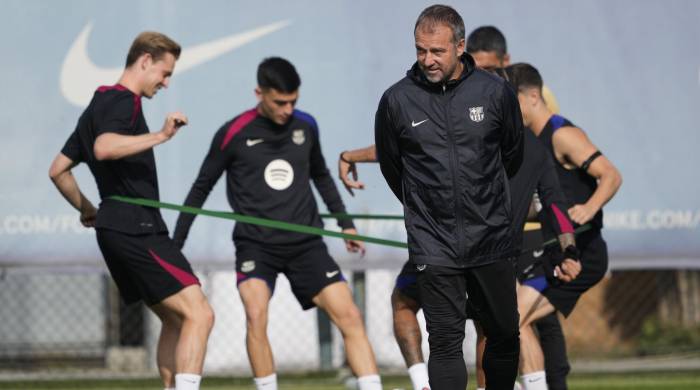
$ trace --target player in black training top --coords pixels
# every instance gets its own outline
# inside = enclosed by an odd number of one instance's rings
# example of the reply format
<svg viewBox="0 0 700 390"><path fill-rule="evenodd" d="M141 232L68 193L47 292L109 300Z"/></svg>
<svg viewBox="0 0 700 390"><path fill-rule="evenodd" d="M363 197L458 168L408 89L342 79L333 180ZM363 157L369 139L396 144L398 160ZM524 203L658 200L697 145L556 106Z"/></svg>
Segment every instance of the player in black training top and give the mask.
<svg viewBox="0 0 700 390"><path fill-rule="evenodd" d="M259 102L256 107L237 116L225 124L217 131L197 177L185 201L186 206L201 207L220 176L226 172L227 194L230 205L237 212L247 215L318 227L323 226L310 184L312 180L331 213L345 213L345 208L327 167L321 151L318 126L312 116L294 108L297 102L300 79L293 65L284 59L275 57L264 60L258 67L256 94ZM358 379L361 389L381 389L373 352L367 338L361 316L352 299L350 291L336 262L331 258L321 237L246 224L236 224L233 235L236 251L237 284L247 317L247 349L257 388L266 389L276 387L276 377L271 348L266 334L268 306L279 273L285 274L303 310L317 306L326 311L343 334L348 361ZM184 244L195 215L180 213L174 235L175 242ZM347 249L351 252L364 252L364 243L346 239ZM352 220L340 220L339 224L345 233L356 234Z"/></svg>
<svg viewBox="0 0 700 390"><path fill-rule="evenodd" d="M130 303L143 300L163 322L158 347L157 362L165 387L192 390L198 389L208 337L213 324L213 313L188 262L169 236L158 209L126 204L108 198L115 195L159 200L159 195L153 147L169 140L188 120L181 112L169 113L161 130L150 133L141 108L141 97L152 98L160 88L167 88L181 47L165 35L154 32L144 32L135 39L128 54L124 72L116 85L99 87L88 106L80 117L77 126L50 168L50 178L67 201L80 212L80 219L84 226L96 228L97 240L111 274L125 302ZM82 194L71 172L72 168L81 162L86 163L96 180L101 200L99 210Z"/></svg>
<svg viewBox="0 0 700 390"><path fill-rule="evenodd" d="M608 258L606 244L601 235L603 225L602 208L614 195L621 185L621 175L612 163L598 151L583 131L561 116L552 113L546 106L542 98L542 79L537 69L528 64L520 63L505 68L508 79L517 90L524 124L539 138L554 161L561 186L568 200L573 206L568 209L568 215L576 225L590 224L592 229L577 236L576 241L580 255L582 270L577 279L571 282L553 287L543 280L539 283L531 281L518 287L518 302L521 315L521 371L525 381L544 377L542 351L535 335L529 325L538 318L555 310L567 316L571 313L579 297L601 280L607 269ZM551 224L543 223L543 234L547 235L552 228ZM525 387L533 389L547 389L543 387Z"/></svg>

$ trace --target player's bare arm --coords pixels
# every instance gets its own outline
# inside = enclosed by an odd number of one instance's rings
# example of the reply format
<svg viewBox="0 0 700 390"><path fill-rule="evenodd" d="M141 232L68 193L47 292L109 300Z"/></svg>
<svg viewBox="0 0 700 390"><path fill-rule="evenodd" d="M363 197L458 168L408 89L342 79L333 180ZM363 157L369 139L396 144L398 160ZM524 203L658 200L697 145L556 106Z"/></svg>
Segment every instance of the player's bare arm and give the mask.
<svg viewBox="0 0 700 390"><path fill-rule="evenodd" d="M358 177L356 163L365 162L377 162L375 144L364 148L347 151L342 152L339 157L338 166L339 177L342 182L349 193L354 196L353 189L364 189L364 183L358 181Z"/></svg>
<svg viewBox="0 0 700 390"><path fill-rule="evenodd" d="M77 165L76 163L60 152L54 160L49 170L49 176L56 187L62 195L74 208L80 212L80 220L84 227L94 227L95 218L97 213L97 209L93 205L84 195L80 190L78 185L71 171L73 167Z"/></svg>
<svg viewBox="0 0 700 390"><path fill-rule="evenodd" d="M615 194L620 187L622 182L621 174L617 169L603 154L592 160L588 166L587 173L598 181L598 187L586 203L574 205L569 211L570 219L579 224L584 224L590 221L595 215ZM552 140L557 160L566 167L570 169L583 166L598 150L592 143L581 129L569 126L560 128L554 135Z"/></svg>
<svg viewBox="0 0 700 390"><path fill-rule="evenodd" d="M180 112L177 112L168 114L162 128L159 132L143 134L135 136L125 135L110 132L102 134L96 138L93 148L96 160L114 160L119 159L140 153L169 140L177 133L180 128L188 123L187 117Z"/></svg>

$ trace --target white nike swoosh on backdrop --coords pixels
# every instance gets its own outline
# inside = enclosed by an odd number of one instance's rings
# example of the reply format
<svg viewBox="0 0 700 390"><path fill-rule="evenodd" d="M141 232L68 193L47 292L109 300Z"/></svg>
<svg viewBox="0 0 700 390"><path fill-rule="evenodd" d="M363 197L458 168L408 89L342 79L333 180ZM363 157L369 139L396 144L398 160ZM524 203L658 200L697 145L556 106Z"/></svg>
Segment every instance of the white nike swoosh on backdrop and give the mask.
<svg viewBox="0 0 700 390"><path fill-rule="evenodd" d="M103 68L95 65L89 57L87 50L88 38L92 29L92 22L89 22L80 33L70 48L62 65L60 79L60 88L64 97L72 104L83 107L88 104L96 88L101 85L116 83L124 68ZM222 38L183 49L175 70L177 74L193 68L235 49L289 25L292 21L286 20L273 23L244 32L230 35Z"/></svg>

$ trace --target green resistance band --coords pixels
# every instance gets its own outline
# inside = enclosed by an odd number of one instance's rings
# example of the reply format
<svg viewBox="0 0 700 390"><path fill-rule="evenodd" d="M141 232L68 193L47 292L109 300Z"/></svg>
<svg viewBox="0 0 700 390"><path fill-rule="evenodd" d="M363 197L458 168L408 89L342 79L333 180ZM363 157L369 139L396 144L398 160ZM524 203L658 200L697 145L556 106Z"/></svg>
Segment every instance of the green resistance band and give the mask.
<svg viewBox="0 0 700 390"><path fill-rule="evenodd" d="M361 235L356 235L322 229L310 226L272 220L229 212L207 210L157 201L149 199L114 196L109 198L122 202L136 205L174 210L191 214L208 216L217 218L233 220L237 222L245 223L294 232L362 241L382 245L407 249L408 245L404 242L384 239ZM351 219L369 219L402 220L404 216L388 215L354 214L322 214L322 218ZM543 243L541 247L520 251L525 253L552 245L559 241L556 237ZM575 231L575 236L591 229L591 224L579 226Z"/></svg>
<svg viewBox="0 0 700 390"><path fill-rule="evenodd" d="M406 249L409 246L403 242L372 237L361 235L356 235L322 229L315 227L272 220L229 212L213 211L161 202L153 200L140 198L131 198L119 196L113 196L109 198L122 202L136 205L174 210L186 213L200 215L204 215L217 218L233 220L237 222L252 224L272 228L301 233L362 241L382 245ZM335 215L345 218L359 218L352 214L328 214L326 218L336 218ZM403 219L403 217L386 215L379 219ZM365 215L357 215L366 219L373 218L373 216Z"/></svg>

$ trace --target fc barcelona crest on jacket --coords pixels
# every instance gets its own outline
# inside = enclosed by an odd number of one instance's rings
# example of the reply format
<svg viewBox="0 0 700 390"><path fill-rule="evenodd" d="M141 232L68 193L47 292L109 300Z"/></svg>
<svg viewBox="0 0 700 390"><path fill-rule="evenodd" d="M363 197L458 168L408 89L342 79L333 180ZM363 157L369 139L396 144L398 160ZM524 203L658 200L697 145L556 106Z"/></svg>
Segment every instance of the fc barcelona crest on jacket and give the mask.
<svg viewBox="0 0 700 390"><path fill-rule="evenodd" d="M305 137L304 130L300 129L293 131L292 140L295 144L300 145L304 143L305 141Z"/></svg>
<svg viewBox="0 0 700 390"><path fill-rule="evenodd" d="M471 120L475 122L481 122L484 118L484 114L482 105L478 107L470 107L469 110L469 115Z"/></svg>

